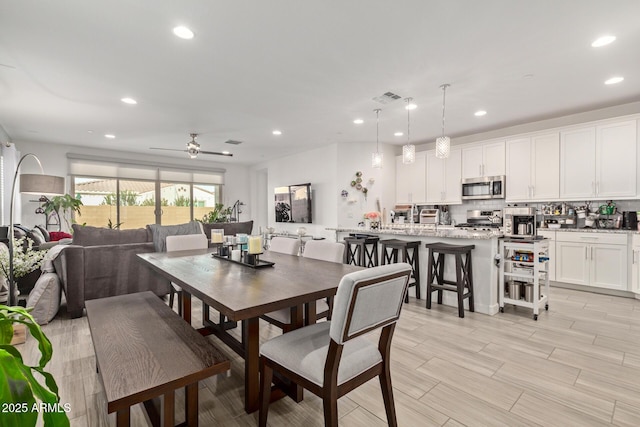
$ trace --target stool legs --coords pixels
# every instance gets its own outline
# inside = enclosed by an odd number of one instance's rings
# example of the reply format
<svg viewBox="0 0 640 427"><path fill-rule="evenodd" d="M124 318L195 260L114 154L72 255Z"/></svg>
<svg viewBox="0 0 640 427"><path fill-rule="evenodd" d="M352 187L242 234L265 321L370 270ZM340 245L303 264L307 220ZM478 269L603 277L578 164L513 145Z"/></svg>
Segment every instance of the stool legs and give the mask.
<svg viewBox="0 0 640 427"><path fill-rule="evenodd" d="M469 311L474 313L473 274L471 252L462 253L458 252L453 254L455 258L456 281L444 280L444 273L445 253L438 252L436 257L436 251L429 249L426 304L426 308L430 310L432 301L432 291L438 291L437 300L438 304L442 304L444 290L457 292L458 316L464 319L464 299L468 297L469 303Z"/></svg>

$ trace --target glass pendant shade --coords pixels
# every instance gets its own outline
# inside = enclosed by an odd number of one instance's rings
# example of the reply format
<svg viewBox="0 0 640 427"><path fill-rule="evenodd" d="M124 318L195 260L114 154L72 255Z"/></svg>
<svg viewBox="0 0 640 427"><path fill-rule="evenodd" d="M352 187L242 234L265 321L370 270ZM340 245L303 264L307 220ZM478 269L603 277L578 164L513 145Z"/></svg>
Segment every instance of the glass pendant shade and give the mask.
<svg viewBox="0 0 640 427"><path fill-rule="evenodd" d="M373 152L375 153L372 153L372 167L375 168L382 168L383 158L383 157L382 153L377 152Z"/></svg>
<svg viewBox="0 0 640 427"><path fill-rule="evenodd" d="M403 164L411 164L415 162L415 145L411 144L407 144L403 146L403 152L402 156Z"/></svg>
<svg viewBox="0 0 640 427"><path fill-rule="evenodd" d="M435 154L437 158L448 158L450 154L450 138L445 136L443 137L438 137L436 140L436 150Z"/></svg>

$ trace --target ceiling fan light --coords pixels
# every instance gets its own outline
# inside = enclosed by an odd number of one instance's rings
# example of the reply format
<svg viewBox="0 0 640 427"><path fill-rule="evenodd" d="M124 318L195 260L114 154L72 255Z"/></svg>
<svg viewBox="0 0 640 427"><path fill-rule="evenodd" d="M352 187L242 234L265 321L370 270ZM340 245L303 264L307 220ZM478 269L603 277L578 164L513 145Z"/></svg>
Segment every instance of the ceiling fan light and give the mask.
<svg viewBox="0 0 640 427"><path fill-rule="evenodd" d="M450 153L450 138L445 136L443 137L438 137L436 140L436 150L435 154L437 158L445 158L449 157Z"/></svg>

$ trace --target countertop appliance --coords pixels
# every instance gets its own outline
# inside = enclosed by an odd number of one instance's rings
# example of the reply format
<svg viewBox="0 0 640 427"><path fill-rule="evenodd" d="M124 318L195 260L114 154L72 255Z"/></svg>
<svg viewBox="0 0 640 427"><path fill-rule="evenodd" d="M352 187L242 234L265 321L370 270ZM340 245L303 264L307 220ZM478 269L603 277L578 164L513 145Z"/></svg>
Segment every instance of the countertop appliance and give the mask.
<svg viewBox="0 0 640 427"><path fill-rule="evenodd" d="M536 207L522 207L514 206L512 207L505 207L503 211L504 229L504 234L506 237L522 239L533 240L537 238Z"/></svg>
<svg viewBox="0 0 640 427"><path fill-rule="evenodd" d="M418 219L417 211L415 205L411 204L400 204L394 206L393 213L393 221L396 223L416 223Z"/></svg>
<svg viewBox="0 0 640 427"><path fill-rule="evenodd" d="M462 179L462 194L461 198L464 200L494 199L505 198L505 175L501 176L495 176L474 178Z"/></svg>
<svg viewBox="0 0 640 427"><path fill-rule="evenodd" d="M455 225L458 228L462 228L478 230L486 230L495 229L501 227L503 223L502 210L467 210L467 222Z"/></svg>
<svg viewBox="0 0 640 427"><path fill-rule="evenodd" d="M623 215L622 224L622 228L628 230L637 230L638 223L637 212L635 211L624 211L622 215Z"/></svg>
<svg viewBox="0 0 640 427"><path fill-rule="evenodd" d="M420 224L438 224L439 222L440 213L439 209L422 209L420 212L420 221L419 219Z"/></svg>

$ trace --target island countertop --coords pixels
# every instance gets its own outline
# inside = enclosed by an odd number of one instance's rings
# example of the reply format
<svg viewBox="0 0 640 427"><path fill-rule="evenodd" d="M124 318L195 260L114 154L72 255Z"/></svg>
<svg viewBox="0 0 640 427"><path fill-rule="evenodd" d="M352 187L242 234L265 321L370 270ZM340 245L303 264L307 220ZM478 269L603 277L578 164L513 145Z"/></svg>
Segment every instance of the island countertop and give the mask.
<svg viewBox="0 0 640 427"><path fill-rule="evenodd" d="M389 228L387 227L379 229L357 228L326 228L326 230L334 231L337 233L357 233L377 235L383 234L388 235L446 238L461 239L486 240L503 237L503 233L498 229L488 231L480 230L473 230L457 228L449 226L427 227L417 224L413 226L409 226Z"/></svg>

